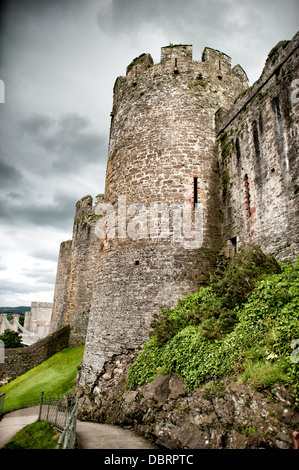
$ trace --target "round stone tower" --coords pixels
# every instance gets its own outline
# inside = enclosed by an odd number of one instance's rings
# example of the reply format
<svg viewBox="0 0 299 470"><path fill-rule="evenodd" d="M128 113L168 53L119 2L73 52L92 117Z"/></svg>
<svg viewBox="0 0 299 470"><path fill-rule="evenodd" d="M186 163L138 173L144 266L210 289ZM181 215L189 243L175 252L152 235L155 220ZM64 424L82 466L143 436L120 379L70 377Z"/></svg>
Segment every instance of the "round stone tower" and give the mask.
<svg viewBox="0 0 299 470"><path fill-rule="evenodd" d="M115 81L105 193L105 203L97 206L99 246L98 265L88 326L83 364L80 379L82 385L95 386L104 369L105 363L116 357L135 351L146 341L153 315L160 312L160 307L171 307L187 294L196 290L207 280L214 253L221 247L220 226L219 178L215 129L215 113L220 107L229 108L237 96L249 86L246 74L240 66L231 67L230 57L216 50L205 48L201 61L193 61L191 45L170 45L161 49L161 62L155 65L150 54L142 54L127 67L126 77L120 77Z"/></svg>

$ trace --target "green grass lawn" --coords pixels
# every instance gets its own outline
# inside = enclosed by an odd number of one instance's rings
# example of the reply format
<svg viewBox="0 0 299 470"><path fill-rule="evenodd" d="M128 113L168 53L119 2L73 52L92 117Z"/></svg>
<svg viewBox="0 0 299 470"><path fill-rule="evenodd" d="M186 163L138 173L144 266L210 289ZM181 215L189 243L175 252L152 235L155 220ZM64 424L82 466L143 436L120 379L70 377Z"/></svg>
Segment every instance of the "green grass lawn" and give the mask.
<svg viewBox="0 0 299 470"><path fill-rule="evenodd" d="M54 355L47 360L4 386L0 387L0 394L5 392L4 413L16 409L39 403L42 390L46 396L58 396L63 395L71 389L77 374L77 366L79 366L83 358L84 346L71 349L66 349Z"/></svg>
<svg viewBox="0 0 299 470"><path fill-rule="evenodd" d="M17 433L3 448L6 449L55 449L57 445L59 438L60 434L49 422L45 421L37 421L33 423L26 426Z"/></svg>

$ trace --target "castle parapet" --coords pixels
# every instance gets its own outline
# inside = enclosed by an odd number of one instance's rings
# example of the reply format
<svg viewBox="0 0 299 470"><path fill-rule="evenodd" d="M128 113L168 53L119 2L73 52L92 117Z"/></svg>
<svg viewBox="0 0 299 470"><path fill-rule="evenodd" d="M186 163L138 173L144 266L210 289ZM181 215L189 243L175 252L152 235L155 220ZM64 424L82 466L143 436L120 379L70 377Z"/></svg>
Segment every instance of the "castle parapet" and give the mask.
<svg viewBox="0 0 299 470"><path fill-rule="evenodd" d="M138 74L143 72L147 70L154 64L153 60L150 54L144 53L143 53L132 61L128 66L126 70L126 77L128 78L132 78L137 80Z"/></svg>
<svg viewBox="0 0 299 470"><path fill-rule="evenodd" d="M164 72L167 71L175 73L190 71L192 64L192 45L170 45L161 48L161 66Z"/></svg>

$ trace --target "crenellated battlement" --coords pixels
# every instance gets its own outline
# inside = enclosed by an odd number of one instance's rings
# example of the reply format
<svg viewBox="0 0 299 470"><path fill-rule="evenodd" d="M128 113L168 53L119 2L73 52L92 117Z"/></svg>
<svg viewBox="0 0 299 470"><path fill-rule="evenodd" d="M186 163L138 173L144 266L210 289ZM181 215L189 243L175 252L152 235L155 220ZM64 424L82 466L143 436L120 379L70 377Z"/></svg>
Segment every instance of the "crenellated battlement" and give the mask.
<svg viewBox="0 0 299 470"><path fill-rule="evenodd" d="M233 73L243 81L248 81L247 75L239 64L231 68L231 57L220 51L206 46L203 52L201 61L193 61L193 46L180 44L178 45L172 45L161 47L161 62L155 65L152 56L148 53L144 53L134 59L128 66L126 70L126 79L136 81L145 72L147 72L153 68L157 71L157 68L161 73L172 74L191 73L200 69L204 70L208 68L212 69L220 75L229 74Z"/></svg>

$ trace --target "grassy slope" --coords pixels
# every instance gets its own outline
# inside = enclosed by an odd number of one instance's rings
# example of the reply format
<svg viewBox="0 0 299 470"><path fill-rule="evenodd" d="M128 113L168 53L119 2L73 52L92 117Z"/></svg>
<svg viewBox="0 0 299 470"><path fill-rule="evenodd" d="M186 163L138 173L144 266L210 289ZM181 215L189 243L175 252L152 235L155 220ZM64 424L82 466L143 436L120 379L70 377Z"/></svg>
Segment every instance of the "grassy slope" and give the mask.
<svg viewBox="0 0 299 470"><path fill-rule="evenodd" d="M49 422L45 421L37 421L33 423L26 426L17 433L4 447L4 449L55 449L59 438L60 434Z"/></svg>
<svg viewBox="0 0 299 470"><path fill-rule="evenodd" d="M0 388L0 394L5 392L4 412L5 412L30 405L39 403L42 390L46 396L55 396L65 394L72 386L77 374L77 367L82 362L84 346L71 349L66 349L54 355L46 361L30 370L16 379Z"/></svg>
<svg viewBox="0 0 299 470"><path fill-rule="evenodd" d="M202 385L211 378L221 378L231 374L258 389L268 387L276 381L294 386L299 407L299 363L292 362L291 357L293 353L292 341L299 339L299 258L293 265L281 264L282 272L277 274L265 274L257 283L251 295L247 297L244 303L233 305L237 320L232 330L216 339L208 337L202 327L202 321L195 322L198 312L220 311L220 315L216 318L211 317L216 328L221 314L219 299L210 287L203 288L197 293L189 295L174 308L165 312L161 322L157 324L155 332L148 341L130 369L128 376L128 383L132 388L149 382L159 373L174 373L180 376L190 389ZM232 293L237 291L237 283L232 282ZM202 306L207 306L205 311Z"/></svg>

